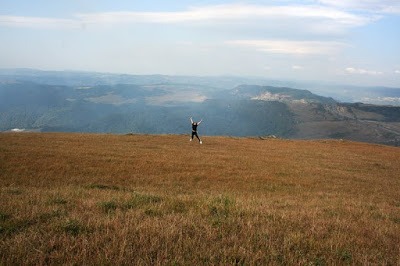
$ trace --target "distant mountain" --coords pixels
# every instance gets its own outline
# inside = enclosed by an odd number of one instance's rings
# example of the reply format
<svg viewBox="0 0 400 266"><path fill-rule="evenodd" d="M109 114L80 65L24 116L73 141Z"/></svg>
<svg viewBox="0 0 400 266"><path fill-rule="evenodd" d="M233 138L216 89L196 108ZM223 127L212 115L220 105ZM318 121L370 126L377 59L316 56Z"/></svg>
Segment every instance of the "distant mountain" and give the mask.
<svg viewBox="0 0 400 266"><path fill-rule="evenodd" d="M26 70L0 70L0 131L21 130L79 132L142 133L164 134L162 133L188 134L190 129L189 117L196 119L204 118L204 122L199 128L201 135L262 136L273 135L288 138L337 138L400 146L400 107L338 102L332 98L317 95L307 90L300 90L282 86L238 85L241 79L225 77L216 78L160 76L140 76L76 72L50 72L25 69Z"/></svg>
<svg viewBox="0 0 400 266"><path fill-rule="evenodd" d="M340 85L326 85L322 87L320 86L316 87L312 85L308 88L315 93L322 95L328 95L340 101L347 102L359 102L380 105L387 105L400 106L400 88L376 87L363 87Z"/></svg>
<svg viewBox="0 0 400 266"><path fill-rule="evenodd" d="M338 101L345 102L359 102L382 105L387 105L400 106L400 88L352 86L328 82L314 81L301 81L279 80L251 77L219 76L178 76L156 75L137 75L106 73L75 71L45 71L33 69L0 69L0 82L4 82L27 81L39 84L71 86L89 86L106 85L129 84L133 85L176 84L182 85L185 84L218 89L231 89L243 84L250 84L255 85L294 88L307 90L315 94L333 98Z"/></svg>
<svg viewBox="0 0 400 266"><path fill-rule="evenodd" d="M341 103L329 98L318 96L307 91L283 88L256 86L240 86L237 90L240 94L245 95L250 99L264 101L277 101L285 103L292 114L293 126L289 136L291 138L302 138L306 139L323 138L346 139L368 142L380 143L397 146L400 146L400 107L392 106L383 106L359 103ZM247 94L239 91L252 92Z"/></svg>

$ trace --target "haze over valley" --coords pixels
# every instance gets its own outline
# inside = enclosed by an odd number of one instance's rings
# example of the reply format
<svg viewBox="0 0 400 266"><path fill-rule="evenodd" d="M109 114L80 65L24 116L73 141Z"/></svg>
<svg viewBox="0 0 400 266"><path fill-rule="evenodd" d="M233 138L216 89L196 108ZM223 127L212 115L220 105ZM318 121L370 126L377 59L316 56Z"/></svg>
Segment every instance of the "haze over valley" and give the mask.
<svg viewBox="0 0 400 266"><path fill-rule="evenodd" d="M325 138L344 139L394 145L399 145L400 135L400 107L393 105L375 105L364 103L343 102L330 97L324 97L309 91L279 86L271 86L265 84L279 84L275 81L250 78L230 77L205 77L113 74L82 72L59 72L26 70L4 70L0 72L0 131L42 131L110 133L187 134L190 128L189 117L205 120L199 131L204 135L253 136L261 137L272 136L286 138L317 139ZM388 88L365 88L374 91L377 100L391 92L395 99L400 97L400 89ZM361 97L360 88L355 88L352 93L353 97Z"/></svg>

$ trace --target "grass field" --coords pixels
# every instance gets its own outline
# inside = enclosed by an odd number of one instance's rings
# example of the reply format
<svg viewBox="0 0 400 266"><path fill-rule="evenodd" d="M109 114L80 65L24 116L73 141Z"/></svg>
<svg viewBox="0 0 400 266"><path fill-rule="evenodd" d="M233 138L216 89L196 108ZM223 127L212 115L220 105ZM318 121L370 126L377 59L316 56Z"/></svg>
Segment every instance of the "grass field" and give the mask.
<svg viewBox="0 0 400 266"><path fill-rule="evenodd" d="M343 141L301 141L270 139L215 137L204 137L202 145L189 141L189 136L175 135L121 135L42 133L0 133L0 265L59 265L295 265L400 265L400 148Z"/></svg>

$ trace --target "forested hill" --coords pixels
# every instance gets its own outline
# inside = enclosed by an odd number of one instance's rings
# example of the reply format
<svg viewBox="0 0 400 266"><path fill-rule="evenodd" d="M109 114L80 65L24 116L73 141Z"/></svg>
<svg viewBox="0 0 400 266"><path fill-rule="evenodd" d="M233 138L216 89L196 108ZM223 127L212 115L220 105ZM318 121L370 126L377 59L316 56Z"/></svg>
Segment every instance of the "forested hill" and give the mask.
<svg viewBox="0 0 400 266"><path fill-rule="evenodd" d="M319 96L309 91L284 87L253 85L235 85L237 80L222 79L213 78L208 83L199 78L181 77L173 79L162 76L144 76L135 80L130 76L109 77L107 83L107 76L100 78L96 76L72 74L70 83L60 78L58 86L56 77L46 79L44 75L18 76L6 75L0 76L0 131L17 130L44 131L82 132L174 134L186 134L190 131L189 117L193 116L194 120L203 118L204 122L199 128L199 133L205 135L258 136L273 135L286 138L336 138L395 145L400 145L400 107L374 105L358 103L340 103L331 98ZM124 80L131 83L113 84Z"/></svg>

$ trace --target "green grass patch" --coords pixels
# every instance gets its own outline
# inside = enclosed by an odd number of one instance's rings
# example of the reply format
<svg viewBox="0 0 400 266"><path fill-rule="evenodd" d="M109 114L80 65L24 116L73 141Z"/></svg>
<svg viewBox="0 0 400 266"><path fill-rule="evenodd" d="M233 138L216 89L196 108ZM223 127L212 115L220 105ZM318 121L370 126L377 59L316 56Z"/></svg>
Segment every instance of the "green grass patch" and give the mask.
<svg viewBox="0 0 400 266"><path fill-rule="evenodd" d="M352 261L352 254L349 250L345 249L341 249L343 250L339 250L338 255L340 259L341 262L342 260L342 262L350 264Z"/></svg>
<svg viewBox="0 0 400 266"><path fill-rule="evenodd" d="M163 198L159 196L155 195L145 194L134 193L131 198L126 202L122 206L126 209L130 209L139 208L144 206L157 204L161 202L162 202Z"/></svg>
<svg viewBox="0 0 400 266"><path fill-rule="evenodd" d="M232 212L235 206L235 201L229 197L227 196L222 195L218 197L213 199L209 205L209 212L212 217L227 218Z"/></svg>
<svg viewBox="0 0 400 266"><path fill-rule="evenodd" d="M15 195L20 195L24 192L20 189L16 188L9 188L7 191L8 194Z"/></svg>
<svg viewBox="0 0 400 266"><path fill-rule="evenodd" d="M153 207L151 207L147 208L144 212L147 216L153 217L157 217L162 216L162 212L160 210Z"/></svg>
<svg viewBox="0 0 400 266"><path fill-rule="evenodd" d="M117 191L121 189L117 186L113 186L101 184L92 184L87 187L91 189L110 190L115 190Z"/></svg>
<svg viewBox="0 0 400 266"><path fill-rule="evenodd" d="M11 215L4 212L0 212L0 222L3 222L11 218Z"/></svg>
<svg viewBox="0 0 400 266"><path fill-rule="evenodd" d="M33 220L16 220L8 219L5 221L0 222L0 234L9 235L11 235L19 232L22 231L30 226L34 225L36 222Z"/></svg>
<svg viewBox="0 0 400 266"><path fill-rule="evenodd" d="M61 217L63 215L61 211L59 210L54 210L50 212L45 212L37 216L36 221L38 223L43 223L48 222L53 219Z"/></svg>
<svg viewBox="0 0 400 266"><path fill-rule="evenodd" d="M77 220L73 219L69 219L67 220L61 224L60 228L62 232L66 233L73 236L77 236L87 231L85 227Z"/></svg>
<svg viewBox="0 0 400 266"><path fill-rule="evenodd" d="M20 232L26 229L31 226L36 226L40 224L48 223L52 222L52 218L56 218L61 216L61 211L60 213L57 209L56 211L46 212L40 214L33 218L29 219L12 219L11 215L5 214L3 213L0 217L0 234L10 235L16 233Z"/></svg>
<svg viewBox="0 0 400 266"><path fill-rule="evenodd" d="M187 212L189 208L185 202L180 200L172 200L168 205L168 210L173 213L187 213Z"/></svg>
<svg viewBox="0 0 400 266"><path fill-rule="evenodd" d="M400 217L391 217L390 220L395 223L398 224L400 224Z"/></svg>
<svg viewBox="0 0 400 266"><path fill-rule="evenodd" d="M117 209L118 205L115 201L105 201L107 202L103 202L99 203L100 206L103 211L108 214L111 213L112 213Z"/></svg>
<svg viewBox="0 0 400 266"><path fill-rule="evenodd" d="M234 211L235 207L235 200L227 196L222 195L213 199L209 204L208 208L210 217L211 217L211 221L212 225L217 226L219 226L227 222L229 217L231 217Z"/></svg>
<svg viewBox="0 0 400 266"><path fill-rule="evenodd" d="M68 201L60 196L54 196L56 197L52 197L49 201L50 204L59 205L63 205L68 203Z"/></svg>

